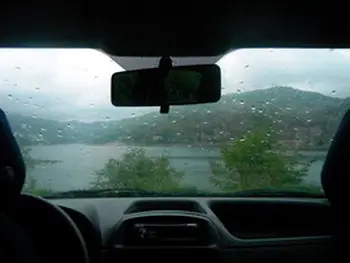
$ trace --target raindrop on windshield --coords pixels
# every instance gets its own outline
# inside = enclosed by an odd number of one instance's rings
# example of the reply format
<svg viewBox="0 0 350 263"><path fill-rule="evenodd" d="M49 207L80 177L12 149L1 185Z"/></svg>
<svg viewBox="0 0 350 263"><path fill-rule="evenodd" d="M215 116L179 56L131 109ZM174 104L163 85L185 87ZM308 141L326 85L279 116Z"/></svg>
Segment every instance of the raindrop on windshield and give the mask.
<svg viewBox="0 0 350 263"><path fill-rule="evenodd" d="M245 64L245 68L249 68L249 67L248 63L246 66Z"/></svg>
<svg viewBox="0 0 350 263"><path fill-rule="evenodd" d="M212 112L209 110L207 110L207 113L210 114Z"/></svg>
<svg viewBox="0 0 350 263"><path fill-rule="evenodd" d="M38 87L35 87L36 92L37 91L40 91L40 87L36 86Z"/></svg>
<svg viewBox="0 0 350 263"><path fill-rule="evenodd" d="M242 99L240 102L241 105L244 105L244 101Z"/></svg>
<svg viewBox="0 0 350 263"><path fill-rule="evenodd" d="M308 118L310 119L307 119L307 122L310 123L312 122L312 119Z"/></svg>
<svg viewBox="0 0 350 263"><path fill-rule="evenodd" d="M172 123L175 124L176 122L176 120L173 120Z"/></svg>
<svg viewBox="0 0 350 263"><path fill-rule="evenodd" d="M243 84L244 82L245 81L241 80L240 79L239 84Z"/></svg>
<svg viewBox="0 0 350 263"><path fill-rule="evenodd" d="M264 111L261 109L259 109L258 112L261 113Z"/></svg>
<svg viewBox="0 0 350 263"><path fill-rule="evenodd" d="M331 95L335 95L336 91L337 90L332 90Z"/></svg>
<svg viewBox="0 0 350 263"><path fill-rule="evenodd" d="M237 91L237 93L241 93L241 89L238 88Z"/></svg>
<svg viewBox="0 0 350 263"><path fill-rule="evenodd" d="M19 70L21 69L20 66L16 66L16 69Z"/></svg>
<svg viewBox="0 0 350 263"><path fill-rule="evenodd" d="M8 98L11 99L13 98L13 95L12 94L8 94Z"/></svg>

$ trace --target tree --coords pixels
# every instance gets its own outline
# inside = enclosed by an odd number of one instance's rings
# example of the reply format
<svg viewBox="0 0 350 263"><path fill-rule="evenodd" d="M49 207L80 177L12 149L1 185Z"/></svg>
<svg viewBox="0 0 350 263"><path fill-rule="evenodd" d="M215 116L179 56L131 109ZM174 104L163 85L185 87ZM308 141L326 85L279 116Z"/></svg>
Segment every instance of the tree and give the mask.
<svg viewBox="0 0 350 263"><path fill-rule="evenodd" d="M308 164L299 162L291 155L289 155L281 149L280 150L272 149L276 142L272 134L264 131L247 132L241 139L226 145L221 148L221 154L223 161L219 162L211 162L212 175L210 179L213 184L224 191L230 192L250 189L273 188L289 187L299 185L302 181L303 177L306 173Z"/></svg>
<svg viewBox="0 0 350 263"><path fill-rule="evenodd" d="M140 189L163 192L169 192L180 191L188 188L181 183L184 176L183 172L178 171L170 166L169 160L164 156L153 158L147 156L144 149L140 148L134 148L122 155L121 159L110 159L103 168L95 172L96 179L93 183L93 188L117 188Z"/></svg>
<svg viewBox="0 0 350 263"><path fill-rule="evenodd" d="M38 187L37 182L37 180L32 177L29 177L27 176L25 184L23 188L23 192L33 194L31 195L44 196L50 195L54 192L50 189L42 188L43 187Z"/></svg>
<svg viewBox="0 0 350 263"><path fill-rule="evenodd" d="M27 147L22 147L21 150L24 161L27 169L29 170L34 168L36 164L36 162L31 156L31 148Z"/></svg>

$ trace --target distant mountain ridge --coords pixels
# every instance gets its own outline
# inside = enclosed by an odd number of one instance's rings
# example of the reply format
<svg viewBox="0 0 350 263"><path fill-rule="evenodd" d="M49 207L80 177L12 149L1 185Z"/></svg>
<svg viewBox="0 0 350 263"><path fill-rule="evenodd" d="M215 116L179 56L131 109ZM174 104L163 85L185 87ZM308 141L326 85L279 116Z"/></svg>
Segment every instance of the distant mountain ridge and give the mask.
<svg viewBox="0 0 350 263"><path fill-rule="evenodd" d="M19 141L20 145L54 144L59 144L83 142L94 139L95 137L95 133L100 131L102 123L97 122L88 124L76 121L68 122L62 122L58 121L26 116L18 114L14 114L8 113L8 118L13 131L17 140Z"/></svg>
<svg viewBox="0 0 350 263"><path fill-rule="evenodd" d="M288 87L273 87L268 89L224 95L219 103L213 104L193 105L178 107L171 107L169 115L161 115L156 111L137 117L116 121L105 121L89 123L83 123L78 121L62 122L25 116L9 113L9 119L16 136L22 145L74 143L89 143L100 144L119 141L127 143L154 144L169 144L184 143L193 145L198 144L214 144L238 138L244 133L267 124L272 125L280 140L299 141L306 147L326 147L333 135L345 111L350 108L350 98L344 99L322 95L318 93L298 90Z"/></svg>
<svg viewBox="0 0 350 263"><path fill-rule="evenodd" d="M280 140L291 141L297 141L305 148L318 148L327 147L345 111L350 108L350 99L344 99L326 96L318 93L298 90L288 87L273 87L268 89L224 95L219 103L180 107L171 107L169 115L160 115L156 113L150 113L137 118L119 121L118 133L103 136L97 142L121 141L127 143L175 144L182 143L193 145L214 144L236 139L249 130L258 129L264 125L272 125Z"/></svg>

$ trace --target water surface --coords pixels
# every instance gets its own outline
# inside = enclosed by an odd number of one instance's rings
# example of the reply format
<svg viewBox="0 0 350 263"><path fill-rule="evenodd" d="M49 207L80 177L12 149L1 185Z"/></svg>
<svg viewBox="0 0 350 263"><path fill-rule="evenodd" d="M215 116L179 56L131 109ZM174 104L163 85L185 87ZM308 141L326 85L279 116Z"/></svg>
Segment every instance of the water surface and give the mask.
<svg viewBox="0 0 350 263"><path fill-rule="evenodd" d="M122 145L101 145L101 146L78 144L64 144L66 145L32 146L32 157L37 159L50 160L56 160L61 161L56 163L37 166L34 170L30 171L30 176L34 177L38 182L38 186L52 189L58 191L64 191L74 189L89 187L95 171L102 168L109 158L118 158L130 148ZM143 147L149 156L157 157L164 153L168 156L173 167L185 172L184 182L195 186L200 189L207 190L215 190L209 181L211 171L208 160L214 158L219 158L219 149L215 148L207 149L193 148L182 146L174 146L170 147L160 146L155 147ZM320 174L323 163L322 157L324 152L301 152L307 156L321 156L318 160L313 162L304 181L306 181L320 186Z"/></svg>

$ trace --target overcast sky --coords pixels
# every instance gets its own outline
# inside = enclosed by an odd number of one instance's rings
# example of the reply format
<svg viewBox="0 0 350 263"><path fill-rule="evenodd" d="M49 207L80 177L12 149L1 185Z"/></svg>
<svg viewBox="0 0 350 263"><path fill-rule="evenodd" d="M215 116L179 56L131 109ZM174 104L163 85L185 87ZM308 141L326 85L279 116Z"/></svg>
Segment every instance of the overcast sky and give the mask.
<svg viewBox="0 0 350 263"><path fill-rule="evenodd" d="M90 121L91 120L115 119L132 116L134 114L139 114L145 109L135 108L116 108L111 105L109 96L110 88L110 78L112 73L124 70L121 66L99 51L86 49L0 49L0 107L9 112L18 112L24 114L34 114L41 117L64 120L71 119ZM229 53L222 58L218 63L222 70L224 93L237 92L237 90L246 91L270 87L274 85L287 85L295 88L319 92L329 96L350 96L350 50L314 50L256 49L254 50L241 50Z"/></svg>

